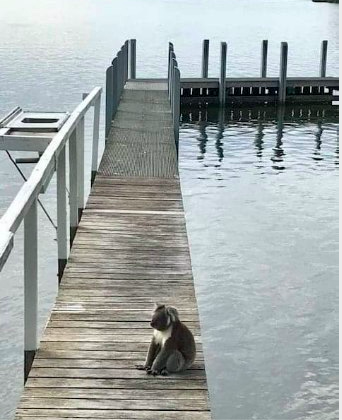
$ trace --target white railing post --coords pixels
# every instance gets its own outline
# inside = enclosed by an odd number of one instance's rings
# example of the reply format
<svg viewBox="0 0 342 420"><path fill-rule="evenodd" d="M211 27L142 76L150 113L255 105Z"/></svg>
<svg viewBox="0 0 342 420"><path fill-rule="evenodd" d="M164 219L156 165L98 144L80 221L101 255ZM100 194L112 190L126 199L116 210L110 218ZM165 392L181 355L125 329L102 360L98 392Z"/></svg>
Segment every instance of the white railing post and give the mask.
<svg viewBox="0 0 342 420"><path fill-rule="evenodd" d="M67 212L66 189L66 158L65 147L63 147L58 157L57 164L57 232L58 254L58 276L59 282L61 281L65 267L67 262L68 254L67 224Z"/></svg>
<svg viewBox="0 0 342 420"><path fill-rule="evenodd" d="M221 66L220 72L219 87L219 100L221 105L223 106L225 105L226 97L226 89L225 84L226 74L226 70L227 50L227 46L226 42L221 42L221 62L220 60Z"/></svg>
<svg viewBox="0 0 342 420"><path fill-rule="evenodd" d="M82 216L83 211L84 207L84 158L85 160L84 153L84 117L82 117L76 127L77 149L77 173L78 171L77 178L78 182L77 189L77 196L78 218L78 223Z"/></svg>
<svg viewBox="0 0 342 420"><path fill-rule="evenodd" d="M33 201L30 208L25 216L24 223L24 376L26 382L35 354L38 347L38 225L37 202L37 196Z"/></svg>
<svg viewBox="0 0 342 420"><path fill-rule="evenodd" d="M78 202L77 198L78 186L77 155L77 149L76 132L76 128L71 135L69 139L69 196L70 218L70 247L71 247L75 236L78 224Z"/></svg>
<svg viewBox="0 0 342 420"><path fill-rule="evenodd" d="M101 96L99 96L99 97L96 101L94 107L94 112L93 133L92 156L91 180L91 187L93 184L97 173L98 165L98 160L99 138L99 130L100 116Z"/></svg>
<svg viewBox="0 0 342 420"><path fill-rule="evenodd" d="M131 39L130 42L130 79L136 79L136 39Z"/></svg>

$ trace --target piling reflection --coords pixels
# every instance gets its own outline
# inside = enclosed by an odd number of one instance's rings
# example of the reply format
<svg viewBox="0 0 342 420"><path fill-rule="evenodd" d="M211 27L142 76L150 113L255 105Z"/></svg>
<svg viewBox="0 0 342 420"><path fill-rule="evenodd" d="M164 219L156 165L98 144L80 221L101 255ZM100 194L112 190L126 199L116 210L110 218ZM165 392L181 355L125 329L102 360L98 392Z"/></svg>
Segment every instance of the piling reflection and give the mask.
<svg viewBox="0 0 342 420"><path fill-rule="evenodd" d="M272 168L278 171L285 170L284 161L285 151L284 153L283 144L284 127L285 107L280 105L277 110L277 117L276 121L277 127L276 144L273 150L274 153L271 159L273 163Z"/></svg>
<svg viewBox="0 0 342 420"><path fill-rule="evenodd" d="M197 160L205 161L211 145L215 147L216 163L213 163L213 155L211 154L209 163L203 163L207 166L222 166L227 156L237 159L242 148L247 147L245 141L252 141L250 151L254 151L255 168L269 167L276 172L283 172L289 165L292 159L286 154L297 153L300 157L300 148L308 149L308 154L303 153L303 160L309 159L318 163L325 159L327 153L336 166L339 160L338 133L338 107L329 105L325 106L297 106L286 106L242 107L222 108L214 106L210 106L198 109L182 107L182 127L187 127L195 131L199 152ZM327 148L323 147L325 131L336 130L337 144Z"/></svg>

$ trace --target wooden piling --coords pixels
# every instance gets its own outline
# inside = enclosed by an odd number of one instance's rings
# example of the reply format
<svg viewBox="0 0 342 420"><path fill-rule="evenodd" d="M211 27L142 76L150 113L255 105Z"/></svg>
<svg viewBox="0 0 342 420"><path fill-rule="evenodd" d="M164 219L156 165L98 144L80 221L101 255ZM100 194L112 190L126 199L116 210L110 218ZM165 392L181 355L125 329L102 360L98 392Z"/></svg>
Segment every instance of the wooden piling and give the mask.
<svg viewBox="0 0 342 420"><path fill-rule="evenodd" d="M136 39L131 39L130 42L130 79L135 79L136 77Z"/></svg>
<svg viewBox="0 0 342 420"><path fill-rule="evenodd" d="M111 105L112 107L112 119L116 113L119 101L120 93L119 95L118 75L118 60L116 56L115 58L112 62L112 80L113 80L112 84L112 88L113 96Z"/></svg>
<svg viewBox="0 0 342 420"><path fill-rule="evenodd" d="M264 40L262 41L261 58L261 76L262 78L266 78L267 76L267 64L268 46L268 40Z"/></svg>
<svg viewBox="0 0 342 420"><path fill-rule="evenodd" d="M203 39L202 50L202 78L208 78L208 73L209 55L209 41L210 40L206 39L204 41Z"/></svg>
<svg viewBox="0 0 342 420"><path fill-rule="evenodd" d="M326 77L327 56L327 54L328 41L323 39L321 46L320 65L319 76L322 77Z"/></svg>
<svg viewBox="0 0 342 420"><path fill-rule="evenodd" d="M226 97L225 99L226 94L225 90L226 70L227 49L227 45L226 42L221 42L221 62L220 60L221 66L220 74L219 87L219 100L221 105L224 106Z"/></svg>
<svg viewBox="0 0 342 420"><path fill-rule="evenodd" d="M278 101L280 103L285 103L286 99L286 92L287 76L287 72L288 50L288 46L287 42L282 42L281 45L280 66L279 82Z"/></svg>
<svg viewBox="0 0 342 420"><path fill-rule="evenodd" d="M105 137L107 138L110 128L112 119L113 101L113 66L111 66L107 68L106 75L106 112L105 133ZM117 85L118 87L118 82ZM118 94L119 96L119 91Z"/></svg>

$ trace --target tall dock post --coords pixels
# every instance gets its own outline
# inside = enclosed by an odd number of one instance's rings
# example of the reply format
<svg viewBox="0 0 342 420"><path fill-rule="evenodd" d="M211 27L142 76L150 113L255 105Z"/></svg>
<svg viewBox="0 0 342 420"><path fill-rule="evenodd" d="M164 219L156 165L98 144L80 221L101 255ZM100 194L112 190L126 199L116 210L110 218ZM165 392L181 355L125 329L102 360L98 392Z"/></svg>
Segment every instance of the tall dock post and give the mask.
<svg viewBox="0 0 342 420"><path fill-rule="evenodd" d="M208 78L208 73L209 55L209 41L210 40L206 39L204 41L203 39L202 50L202 78Z"/></svg>
<svg viewBox="0 0 342 420"><path fill-rule="evenodd" d="M327 54L328 41L323 39L321 46L320 66L319 73L320 77L326 77L327 56Z"/></svg>
<svg viewBox="0 0 342 420"><path fill-rule="evenodd" d="M221 66L220 70L219 91L219 101L222 106L226 105L225 104L225 89L226 69L227 50L227 46L226 42L221 42Z"/></svg>
<svg viewBox="0 0 342 420"><path fill-rule="evenodd" d="M28 376L38 345L38 226L37 199L34 199L29 210L24 219L24 377L25 383Z"/></svg>
<svg viewBox="0 0 342 420"><path fill-rule="evenodd" d="M268 46L268 40L264 40L262 41L261 58L261 76L262 78L266 78L267 76L267 64Z"/></svg>
<svg viewBox="0 0 342 420"><path fill-rule="evenodd" d="M124 85L125 85L128 79L128 69L129 51L129 42L127 39L124 44Z"/></svg>
<svg viewBox="0 0 342 420"><path fill-rule="evenodd" d="M179 153L179 131L180 109L180 101L181 103L180 92L181 88L180 81L180 72L177 66L174 69L174 96L173 107L174 129L174 133L176 145L177 153L177 157Z"/></svg>
<svg viewBox="0 0 342 420"><path fill-rule="evenodd" d="M111 66L107 68L106 75L106 109L105 134L106 139L108 135L110 130L112 118L113 102L113 66ZM117 91L117 94L120 98L120 92ZM119 85L117 82L116 86L119 87Z"/></svg>
<svg viewBox="0 0 342 420"><path fill-rule="evenodd" d="M136 79L136 39L130 39L130 79Z"/></svg>
<svg viewBox="0 0 342 420"><path fill-rule="evenodd" d="M112 62L112 101L111 105L112 107L112 119L116 113L119 101L119 97L118 76L118 59L116 56L115 58Z"/></svg>
<svg viewBox="0 0 342 420"><path fill-rule="evenodd" d="M282 42L281 45L280 66L279 84L279 88L278 99L279 103L284 104L286 100L286 94L287 76L287 72L288 50L288 46L287 42Z"/></svg>

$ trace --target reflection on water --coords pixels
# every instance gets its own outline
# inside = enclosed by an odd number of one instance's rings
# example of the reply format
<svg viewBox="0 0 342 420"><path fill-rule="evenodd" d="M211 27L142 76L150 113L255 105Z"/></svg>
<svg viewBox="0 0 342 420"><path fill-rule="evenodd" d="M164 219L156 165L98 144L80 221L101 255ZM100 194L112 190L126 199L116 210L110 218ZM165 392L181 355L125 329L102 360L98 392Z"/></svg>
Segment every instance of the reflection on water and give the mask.
<svg viewBox="0 0 342 420"><path fill-rule="evenodd" d="M329 420L338 419L338 201L338 109L333 106L304 108L296 106L291 108L262 107L220 110L216 108L182 109L180 160L181 176L196 288L199 305L211 400L215 419Z"/></svg>
<svg viewBox="0 0 342 420"><path fill-rule="evenodd" d="M264 138L268 133L270 128L275 129L276 133L271 159L272 163L271 167L277 171L285 170L286 154L283 143L283 137L287 135L292 136L302 133L306 135L310 134L315 140L314 147L310 158L318 162L324 160L324 154L321 149L322 143L322 137L324 130L335 133L336 142L334 163L338 165L339 150L338 145L338 107L329 105L324 108L319 106L303 107L299 105L291 107L273 107L233 108L222 109L213 106L201 109L194 109L184 106L182 110L182 127L186 131L195 127L198 132L197 138L199 151L198 160L205 160L209 136L215 131L214 135L217 160L216 167L220 167L225 156L224 147L225 140L236 134L236 128L238 127L240 134L248 134L251 128L255 131L254 138L254 147L256 156L260 164L259 169L263 168L262 164L265 145ZM226 142L227 150L230 144Z"/></svg>

